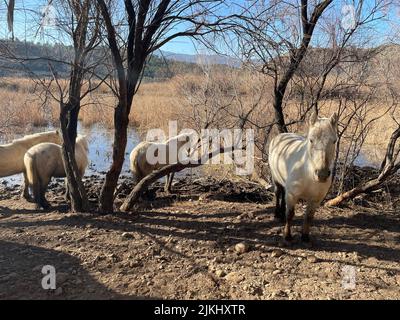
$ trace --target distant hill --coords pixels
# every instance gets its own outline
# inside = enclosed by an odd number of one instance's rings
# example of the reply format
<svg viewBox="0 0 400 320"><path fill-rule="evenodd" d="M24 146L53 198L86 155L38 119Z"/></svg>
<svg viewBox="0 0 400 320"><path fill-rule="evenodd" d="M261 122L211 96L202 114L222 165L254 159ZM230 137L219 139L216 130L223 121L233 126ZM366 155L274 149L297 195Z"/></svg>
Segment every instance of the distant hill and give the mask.
<svg viewBox="0 0 400 320"><path fill-rule="evenodd" d="M166 51L160 51L155 54L161 56L163 56L168 59L171 60L182 62L200 64L223 65L227 65L233 67L238 67L243 63L239 60L231 57L220 55L215 55L197 54L193 55L189 54L180 54L172 52Z"/></svg>
<svg viewBox="0 0 400 320"><path fill-rule="evenodd" d="M18 76L23 77L30 73L44 77L51 76L48 60L50 58L53 69L57 72L60 77L67 77L69 74L69 65L63 61L71 61L73 57L73 48L70 46L66 46L58 44L39 44L21 41L0 40L0 77ZM229 59L224 57L201 55L196 56L166 52L158 52L150 58L145 69L144 78L152 80L171 78L178 74L197 73L201 72L200 62L222 66L229 64ZM112 65L111 58L106 56L108 48L100 48L92 54L91 63L102 58L107 64ZM99 76L103 76L107 74L107 70L103 62L96 68L96 72ZM18 59L13 59L12 55L18 57Z"/></svg>

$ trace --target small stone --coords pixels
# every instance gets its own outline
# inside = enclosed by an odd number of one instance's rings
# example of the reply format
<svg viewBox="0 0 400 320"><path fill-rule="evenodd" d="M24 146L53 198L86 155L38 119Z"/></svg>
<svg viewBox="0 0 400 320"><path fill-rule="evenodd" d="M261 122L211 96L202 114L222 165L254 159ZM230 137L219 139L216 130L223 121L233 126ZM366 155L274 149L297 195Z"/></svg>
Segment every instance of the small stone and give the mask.
<svg viewBox="0 0 400 320"><path fill-rule="evenodd" d="M60 296L63 292L63 291L62 287L58 287L54 292L54 293L56 296Z"/></svg>
<svg viewBox="0 0 400 320"><path fill-rule="evenodd" d="M280 269L276 269L278 270L274 270L272 273L272 275L277 275L282 273L282 270Z"/></svg>
<svg viewBox="0 0 400 320"><path fill-rule="evenodd" d="M245 277L237 272L231 272L225 276L225 279L230 282L236 283L237 284L243 281Z"/></svg>
<svg viewBox="0 0 400 320"><path fill-rule="evenodd" d="M272 251L271 256L273 258L278 258L284 254L284 252L283 251L279 249L276 249Z"/></svg>
<svg viewBox="0 0 400 320"><path fill-rule="evenodd" d="M221 270L217 270L215 273L217 277L221 277L220 278L225 276L226 275L225 271Z"/></svg>
<svg viewBox="0 0 400 320"><path fill-rule="evenodd" d="M140 263L136 261L130 261L129 263L129 267L132 268L139 267L140 265Z"/></svg>
<svg viewBox="0 0 400 320"><path fill-rule="evenodd" d="M241 254L245 253L249 251L249 246L245 243L239 243L235 245L235 251L240 254Z"/></svg>
<svg viewBox="0 0 400 320"><path fill-rule="evenodd" d="M282 290L278 290L274 292L273 292L271 296L273 297L271 298L283 297L287 297L287 293Z"/></svg>
<svg viewBox="0 0 400 320"><path fill-rule="evenodd" d="M68 274L64 273L57 273L56 276L56 280L58 284L62 284L66 282L68 279Z"/></svg>
<svg viewBox="0 0 400 320"><path fill-rule="evenodd" d="M125 240L129 240L134 239L134 237L131 233L125 232L122 234L122 239Z"/></svg>
<svg viewBox="0 0 400 320"><path fill-rule="evenodd" d="M34 272L43 270L42 269L43 265L39 265L35 266L32 270Z"/></svg>
<svg viewBox="0 0 400 320"><path fill-rule="evenodd" d="M311 263L314 263L318 262L318 258L313 255L309 255L308 257L307 255L307 261Z"/></svg>

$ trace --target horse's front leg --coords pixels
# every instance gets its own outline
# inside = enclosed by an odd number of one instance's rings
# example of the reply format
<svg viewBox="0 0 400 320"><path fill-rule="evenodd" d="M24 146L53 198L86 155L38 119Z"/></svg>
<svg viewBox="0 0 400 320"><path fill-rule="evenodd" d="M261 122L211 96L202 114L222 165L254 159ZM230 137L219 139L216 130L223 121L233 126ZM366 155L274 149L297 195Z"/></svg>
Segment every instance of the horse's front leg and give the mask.
<svg viewBox="0 0 400 320"><path fill-rule="evenodd" d="M319 204L312 202L308 202L304 218L302 232L301 240L304 242L309 243L310 241L310 229L314 216L316 209L319 205Z"/></svg>
<svg viewBox="0 0 400 320"><path fill-rule="evenodd" d="M295 213L295 206L297 201L294 197L287 193L286 194L286 221L284 231L284 240L289 242L293 240L293 238L291 232L291 227L292 223Z"/></svg>

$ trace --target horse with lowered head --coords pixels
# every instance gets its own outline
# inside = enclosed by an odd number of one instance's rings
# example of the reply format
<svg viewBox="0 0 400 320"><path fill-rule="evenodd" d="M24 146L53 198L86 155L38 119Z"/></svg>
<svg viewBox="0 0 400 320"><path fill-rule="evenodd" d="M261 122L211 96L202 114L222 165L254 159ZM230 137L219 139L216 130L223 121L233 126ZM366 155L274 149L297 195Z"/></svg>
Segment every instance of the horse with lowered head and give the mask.
<svg viewBox="0 0 400 320"><path fill-rule="evenodd" d="M325 197L332 183L332 174L336 150L338 121L338 116L335 112L330 118L319 118L314 112L309 122L309 128L307 138L291 133L280 134L271 141L269 148L269 164L273 182L275 186L276 204L275 216L283 221L286 217L286 222L284 230L284 240L288 242L292 241L291 226L295 211L295 205L300 200L304 200L307 205L303 224L301 240L305 242L310 242L310 228L315 212Z"/></svg>
<svg viewBox="0 0 400 320"><path fill-rule="evenodd" d="M62 142L61 134L57 131L49 131L47 132L39 133L28 135L20 139L15 140L9 144L5 144L0 146L0 177L4 177L24 172L25 168L24 163L24 156L27 150L33 146L44 142L48 142L57 144L61 144ZM25 182L22 195L27 199L29 199L29 195L25 180Z"/></svg>
<svg viewBox="0 0 400 320"><path fill-rule="evenodd" d="M137 145L132 151L130 155L130 169L137 183L149 174L166 166L179 162L179 155L182 151L181 148L188 144L191 140L191 134L183 133L164 142L154 142L144 141ZM170 193L174 174L172 173L167 176L165 187L165 191ZM161 160L154 163L148 158L155 157Z"/></svg>
<svg viewBox="0 0 400 320"><path fill-rule="evenodd" d="M32 190L34 201L39 209L41 207L45 209L49 208L50 206L45 197L45 193L52 177L65 177L66 175L62 157L62 146L52 143L41 143L30 148L26 153L24 157L24 163L25 167L24 174L28 187ZM83 177L87 166L89 162L88 157L88 143L86 137L78 134L75 146L75 158L77 163L78 171L80 178Z"/></svg>

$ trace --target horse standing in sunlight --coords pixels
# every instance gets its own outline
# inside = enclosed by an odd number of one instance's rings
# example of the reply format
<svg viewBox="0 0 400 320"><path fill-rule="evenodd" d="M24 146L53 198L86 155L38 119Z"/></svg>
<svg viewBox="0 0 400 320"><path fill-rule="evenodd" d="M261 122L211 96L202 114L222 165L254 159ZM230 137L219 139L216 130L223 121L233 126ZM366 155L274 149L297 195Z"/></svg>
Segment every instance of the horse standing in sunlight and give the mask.
<svg viewBox="0 0 400 320"><path fill-rule="evenodd" d="M137 145L132 151L130 155L130 169L134 176L136 184L139 182L145 177L151 173L164 167L178 162L180 149L191 141L191 134L183 133L183 134L173 137L162 143L144 141ZM166 159L162 163L158 162L153 164L148 160L149 151L154 151L156 156L161 159ZM167 177L165 185L165 192L171 192L172 181L174 177L174 173L170 173ZM177 161L170 161L170 153L173 159ZM173 150L172 146L176 146L176 150Z"/></svg>
<svg viewBox="0 0 400 320"><path fill-rule="evenodd" d="M41 143L30 148L26 153L24 157L24 162L25 168L24 175L28 186L32 191L34 200L38 208L42 207L45 209L49 208L50 206L45 197L45 193L52 177L66 177L65 169L62 157L62 146L52 143ZM75 158L77 163L78 171L80 178L83 177L87 166L89 162L88 155L88 142L85 136L78 134L75 146Z"/></svg>
<svg viewBox="0 0 400 320"><path fill-rule="evenodd" d="M27 150L33 146L41 143L48 142L58 144L62 144L62 139L60 133L57 131L51 131L47 132L39 133L28 135L20 139L15 140L11 143L0 146L0 177L4 177L24 172L25 168L24 163L24 156ZM28 200L30 200L29 194L26 181L24 181L22 196Z"/></svg>
<svg viewBox="0 0 400 320"><path fill-rule="evenodd" d="M269 164L273 182L275 186L276 204L275 216L283 221L286 217L286 222L284 230L284 240L288 242L292 241L291 226L295 211L295 205L300 200L306 201L307 205L304 220L301 239L305 242L309 242L310 227L316 210L324 199L332 183L332 174L334 163L336 147L338 137L337 133L338 127L338 116L335 112L330 118L320 118L314 113L311 117L309 124L309 129L307 137L303 137L292 133L288 133L277 135L271 142L269 148Z"/></svg>

